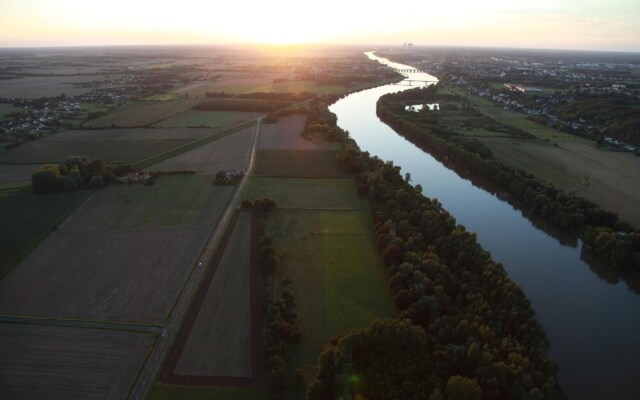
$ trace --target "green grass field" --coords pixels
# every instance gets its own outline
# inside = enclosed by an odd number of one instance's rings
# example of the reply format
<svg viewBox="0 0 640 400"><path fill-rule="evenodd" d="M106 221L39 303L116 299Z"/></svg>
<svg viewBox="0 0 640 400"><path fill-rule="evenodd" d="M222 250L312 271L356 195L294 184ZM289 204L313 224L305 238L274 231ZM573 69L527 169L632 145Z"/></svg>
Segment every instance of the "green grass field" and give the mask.
<svg viewBox="0 0 640 400"><path fill-rule="evenodd" d="M584 142L587 140L577 136L562 132L537 123L528 119L526 114L516 112L504 109L494 104L490 100L472 94L457 85L449 84L445 84L438 89L438 94L447 94L463 96L472 105L476 106L481 113L499 123L509 127L523 130L543 140L548 140L552 142ZM475 136L502 136L499 133L483 134L479 132L472 135ZM459 134L467 134L462 131Z"/></svg>
<svg viewBox="0 0 640 400"><path fill-rule="evenodd" d="M243 195L243 199L253 200L266 197L276 200L278 208L313 209L361 209L367 207L366 202L357 196L353 178L286 178L252 177Z"/></svg>
<svg viewBox="0 0 640 400"><path fill-rule="evenodd" d="M485 106L492 106L493 104L491 101L482 97L473 95L464 89L456 85L452 84L438 84L438 93L441 94L455 95L464 97L472 105L480 107Z"/></svg>
<svg viewBox="0 0 640 400"><path fill-rule="evenodd" d="M475 137L510 137L510 135L506 133L497 132L493 132L482 128L458 128L455 132L461 135Z"/></svg>
<svg viewBox="0 0 640 400"><path fill-rule="evenodd" d="M229 124L253 119L262 114L258 113L248 113L232 111L203 111L189 110L173 116L154 125L157 127L175 127L179 128L198 127L204 127L215 128L222 127Z"/></svg>
<svg viewBox="0 0 640 400"><path fill-rule="evenodd" d="M388 287L386 271L375 248L371 218L367 208L356 210L332 211L278 209L264 221L266 235L272 237L281 256L283 266L281 273L292 278L292 290L296 297L296 311L300 319L302 334L300 341L292 346L288 355L289 379L293 382L296 369L301 369L307 383L314 377L318 354L330 338L348 329L368 326L375 317L393 317L395 313ZM298 398L299 393L289 397Z"/></svg>
<svg viewBox="0 0 640 400"><path fill-rule="evenodd" d="M268 400L268 395L264 389L241 388L224 388L204 387L155 384L152 389L147 400L181 400L185 399L194 400Z"/></svg>
<svg viewBox="0 0 640 400"><path fill-rule="evenodd" d="M525 114L507 110L494 106L479 107L479 111L499 123L514 128L521 129L543 140L547 139L552 142L586 142L587 140L583 138L556 130L529 120Z"/></svg>
<svg viewBox="0 0 640 400"><path fill-rule="evenodd" d="M80 191L72 193L48 194L33 194L30 184L11 184L0 186L0 219L2 223L0 227L0 277L3 277L43 240L47 237L52 230L69 216L91 193L91 191Z"/></svg>

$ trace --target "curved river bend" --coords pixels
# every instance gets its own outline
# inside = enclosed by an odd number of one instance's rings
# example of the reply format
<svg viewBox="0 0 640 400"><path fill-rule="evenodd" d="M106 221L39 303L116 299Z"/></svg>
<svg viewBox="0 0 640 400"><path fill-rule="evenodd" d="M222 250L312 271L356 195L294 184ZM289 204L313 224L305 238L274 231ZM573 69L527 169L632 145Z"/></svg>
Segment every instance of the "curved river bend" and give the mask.
<svg viewBox="0 0 640 400"><path fill-rule="evenodd" d="M348 131L362 149L402 167L402 173L409 172L414 184L420 184L426 196L437 198L454 217L470 231L476 232L479 243L492 254L493 258L503 264L511 279L521 285L530 301L551 343L550 356L559 366L558 376L561 384L570 399L640 399L640 290L622 281L615 271L591 261L587 263L583 258L579 241L576 245L566 245L538 228L518 210L489 192L475 186L397 134L376 117L376 102L381 95L417 87L408 85L407 80L435 81L436 78L424 73L412 73L399 85L386 85L349 95L329 108L337 115L339 126ZM399 69L413 68L375 56L371 51L367 56L384 64Z"/></svg>

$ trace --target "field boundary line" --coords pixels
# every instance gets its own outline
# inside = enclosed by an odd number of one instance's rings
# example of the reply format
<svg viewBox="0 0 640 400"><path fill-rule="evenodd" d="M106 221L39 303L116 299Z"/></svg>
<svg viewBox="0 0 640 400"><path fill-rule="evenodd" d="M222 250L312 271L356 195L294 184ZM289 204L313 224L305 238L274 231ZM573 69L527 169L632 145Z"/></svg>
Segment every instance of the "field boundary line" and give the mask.
<svg viewBox="0 0 640 400"><path fill-rule="evenodd" d="M139 170L146 169L161 162L198 148L250 127L256 124L257 120L250 120L221 131L204 138L194 140L181 145L176 146L163 152L155 154L147 158L137 161L132 164L133 167Z"/></svg>
<svg viewBox="0 0 640 400"><path fill-rule="evenodd" d="M35 316L15 315L0 315L0 323L11 323L50 326L59 326L77 328L83 328L126 331L156 334L162 334L164 329L162 325L155 325L113 321L55 318Z"/></svg>

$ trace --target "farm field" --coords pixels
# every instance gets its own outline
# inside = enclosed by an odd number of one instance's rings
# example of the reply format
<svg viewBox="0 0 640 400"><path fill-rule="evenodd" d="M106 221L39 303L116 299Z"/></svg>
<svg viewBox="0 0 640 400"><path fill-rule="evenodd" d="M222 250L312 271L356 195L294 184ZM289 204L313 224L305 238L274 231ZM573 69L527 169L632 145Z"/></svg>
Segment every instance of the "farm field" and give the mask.
<svg viewBox="0 0 640 400"><path fill-rule="evenodd" d="M103 159L109 163L130 163L170 149L190 141L192 139L154 139L132 140L52 140L45 138L29 142L0 154L0 163L29 164L55 163L63 161L70 156L77 155L85 155L93 159Z"/></svg>
<svg viewBox="0 0 640 400"><path fill-rule="evenodd" d="M153 335L139 333L54 326L43 326L20 324L0 323L0 352L2 359L0 366L0 396L4 399L76 399L80 400L95 399L110 399L117 400L126 398L134 379L155 339Z"/></svg>
<svg viewBox="0 0 640 400"><path fill-rule="evenodd" d="M91 91L92 87L85 87L75 86L74 83L90 82L104 79L104 77L97 75L86 75L84 76L52 76L22 77L14 79L6 79L0 80L0 93L2 97L13 98L29 98L52 97L64 94L67 96L77 96Z"/></svg>
<svg viewBox="0 0 640 400"><path fill-rule="evenodd" d="M206 92L220 92L225 90L224 87L240 86L257 87L265 86L271 82L275 75L273 74L266 76L256 76L250 77L243 73L238 74L228 73L225 76L215 80L197 81L178 86L171 90L171 93L175 93L179 95L187 95L191 98L206 98ZM228 89L226 93L232 93Z"/></svg>
<svg viewBox="0 0 640 400"><path fill-rule="evenodd" d="M342 177L349 176L337 166L336 159L340 152L340 147L339 143L319 142L312 142L300 136L306 121L306 115L299 114L279 118L276 124L264 124L260 136L256 160L255 174L260 176L293 177Z"/></svg>
<svg viewBox="0 0 640 400"><path fill-rule="evenodd" d="M185 100L129 103L121 107L115 109L106 115L89 121L83 125L87 127L140 127L149 126L159 121L190 109L200 101L198 100L191 99Z"/></svg>
<svg viewBox="0 0 640 400"><path fill-rule="evenodd" d="M307 118L305 114L297 114L280 117L276 123L270 124L263 124L258 145L258 149L263 150L319 150L318 145L302 137L301 134L304 128Z"/></svg>
<svg viewBox="0 0 640 400"><path fill-rule="evenodd" d="M67 319L109 321L126 323L161 324L165 319L198 257L200 251L210 232L206 228L194 229L153 229L86 231L58 231L52 234L0 282L0 313L8 315L26 315L40 317L54 316Z"/></svg>
<svg viewBox="0 0 640 400"><path fill-rule="evenodd" d="M493 138L480 140L489 147L497 160L513 167L520 168L569 192L574 192L578 195L601 205L604 209L616 212L624 220L636 226L640 224L640 210L637 206L640 202L640 158L627 153L608 152L597 149L593 144L577 142L563 142L557 147L541 141L520 141Z"/></svg>
<svg viewBox="0 0 640 400"><path fill-rule="evenodd" d="M0 185L3 185L9 183L27 182L31 180L32 173L41 165L39 164L11 165L6 164L0 164Z"/></svg>
<svg viewBox="0 0 640 400"><path fill-rule="evenodd" d="M212 142L161 162L150 167L151 170L183 170L188 169L200 172L215 173L221 170L229 170L234 169L241 170L246 170L256 129L254 125L216 140Z"/></svg>
<svg viewBox="0 0 640 400"><path fill-rule="evenodd" d="M288 92L292 93L301 92L310 92L320 95L344 92L354 89L356 87L351 87L328 85L316 85L316 81L304 80L291 80L289 81L276 83L270 82L262 84L244 84L240 83L236 84L226 84L222 83L218 91L223 91L229 93L236 93L269 92L284 93Z"/></svg>
<svg viewBox="0 0 640 400"><path fill-rule="evenodd" d="M253 113L230 111L203 111L189 110L173 116L167 119L161 121L154 125L155 127L172 128L204 127L213 128L218 128L258 118L265 114L259 113Z"/></svg>
<svg viewBox="0 0 640 400"><path fill-rule="evenodd" d="M179 96L175 93L158 93L160 94L155 94L147 97L143 100L146 101L165 101L178 100Z"/></svg>
<svg viewBox="0 0 640 400"><path fill-rule="evenodd" d="M491 131L481 128L458 128L455 132L461 135L475 137L510 137L509 133L495 132Z"/></svg>
<svg viewBox="0 0 640 400"><path fill-rule="evenodd" d="M151 188L140 185L117 185L96 191L86 203L69 218L61 228L70 231L80 231L89 227L93 229L154 228L177 226L192 228L213 226L231 197L234 187L213 185L214 179L211 175L190 174L161 176Z"/></svg>
<svg viewBox="0 0 640 400"><path fill-rule="evenodd" d="M367 207L357 195L353 178L283 178L261 177L251 177L242 198L253 200L266 197L275 200L278 208L309 209L350 209Z"/></svg>
<svg viewBox="0 0 640 400"><path fill-rule="evenodd" d="M91 193L90 191L80 191L72 193L46 194L33 194L30 184L6 184L0 186L0 233L0 279L4 276L23 259L41 242L53 231L54 227L63 222Z"/></svg>
<svg viewBox="0 0 640 400"><path fill-rule="evenodd" d="M464 97L471 105L479 107L492 107L493 103L489 100L485 98L479 96L475 96L466 90L456 85L452 84L440 83L438 86L438 93L440 94L455 95Z"/></svg>
<svg viewBox="0 0 640 400"><path fill-rule="evenodd" d="M212 266L215 270L194 322L190 329L179 359L175 367L174 373L180 375L220 377L251 377L253 373L252 368L252 348L251 261L252 242L251 225L251 213L240 212L223 254L217 266Z"/></svg>
<svg viewBox="0 0 640 400"><path fill-rule="evenodd" d="M452 84L439 84L438 94L445 94L462 96L472 105L477 107L478 111L498 123L508 127L523 130L543 140L548 140L551 142L563 142L592 143L583 138L556 130L535 122L528 119L526 114L508 110L496 105L489 100L480 96L474 95L463 88ZM509 136L494 133L486 134L479 133L475 136ZM458 133L465 134L464 130Z"/></svg>
<svg viewBox="0 0 640 400"><path fill-rule="evenodd" d="M203 246L232 195L233 188L212 186L212 176L164 176L152 187L133 185L112 186L95 192L76 212L0 282L0 314L40 316L52 316L76 319L161 324L171 309L187 277L193 268Z"/></svg>
<svg viewBox="0 0 640 400"><path fill-rule="evenodd" d="M135 129L119 128L121 129L71 130L67 130L47 136L40 140L53 141L72 141L95 140L157 140L180 139L195 139L204 138L210 136L214 131L210 129L167 128L133 128Z"/></svg>
<svg viewBox="0 0 640 400"><path fill-rule="evenodd" d="M256 157L256 164L254 174L260 176L283 177L307 177L311 178L318 177L337 178L350 176L338 167L336 159L340 155L340 151L294 150L258 150Z"/></svg>
<svg viewBox="0 0 640 400"><path fill-rule="evenodd" d="M307 382L313 378L319 353L330 338L348 329L368 326L375 317L393 317L395 313L387 282L386 271L374 246L373 229L368 208L353 210L331 211L278 209L264 220L265 234L273 239L279 252L284 254L281 274L292 278L291 288L296 297L296 312L299 316L302 333L300 341L292 346L288 356L288 375L293 383L296 369L300 368Z"/></svg>
<svg viewBox="0 0 640 400"><path fill-rule="evenodd" d="M521 129L543 140L547 139L551 142L560 142L589 143L593 143L593 141L553 129L546 126L527 119L525 114L520 113L493 106L489 107L479 107L479 111L483 114L493 119L497 122L510 127Z"/></svg>
<svg viewBox="0 0 640 400"><path fill-rule="evenodd" d="M148 397L149 400L178 400L182 399L197 400L268 400L269 397L265 389L243 388L202 387L192 386L187 386L160 384L155 384L152 389Z"/></svg>
<svg viewBox="0 0 640 400"><path fill-rule="evenodd" d="M363 85L350 87L333 85L316 85L316 81L306 80L293 80L282 82L274 83L273 79L279 77L276 73L268 76L255 77L235 76L228 76L216 81L203 81L193 82L173 89L171 92L182 95L188 94L190 98L206 98L206 92L219 92L243 94L258 92L293 93L306 91L320 95L344 92L359 87Z"/></svg>

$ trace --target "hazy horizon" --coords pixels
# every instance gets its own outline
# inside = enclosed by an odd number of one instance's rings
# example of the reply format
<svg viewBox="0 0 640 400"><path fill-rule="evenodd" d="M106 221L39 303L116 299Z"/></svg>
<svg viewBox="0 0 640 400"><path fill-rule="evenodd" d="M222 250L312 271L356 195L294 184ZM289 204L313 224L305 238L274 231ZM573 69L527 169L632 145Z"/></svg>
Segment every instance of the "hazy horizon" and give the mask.
<svg viewBox="0 0 640 400"><path fill-rule="evenodd" d="M483 3L467 0L460 0L432 5L407 3L391 8L388 3L328 0L309 11L293 0L276 0L268 3L252 2L217 4L192 0L184 0L179 3L164 1L134 1L114 0L107 4L73 0L44 1L38 0L29 1L3 0L0 4L0 48L139 45L187 45L260 44L283 45L311 44L316 45L352 44L361 46L374 43L379 46L394 45L410 42L417 46L439 46L640 52L640 3L632 0L570 0L526 2L522 1L493 0Z"/></svg>

